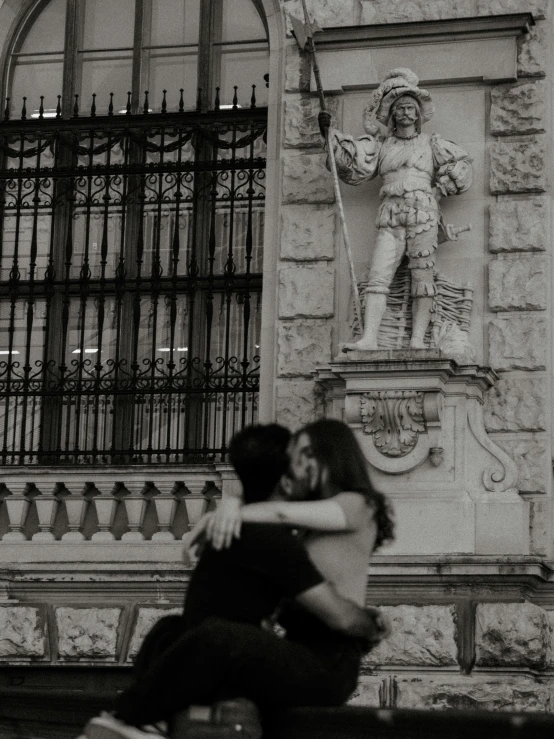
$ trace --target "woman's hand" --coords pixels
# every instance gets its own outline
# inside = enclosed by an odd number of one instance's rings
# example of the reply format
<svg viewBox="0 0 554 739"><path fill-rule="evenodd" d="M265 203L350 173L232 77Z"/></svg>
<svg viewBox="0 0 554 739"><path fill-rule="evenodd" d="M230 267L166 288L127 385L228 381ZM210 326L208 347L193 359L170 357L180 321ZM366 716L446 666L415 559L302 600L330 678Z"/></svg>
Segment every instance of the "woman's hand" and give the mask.
<svg viewBox="0 0 554 739"><path fill-rule="evenodd" d="M206 539L206 530L213 515L211 512L203 515L195 525L191 531L184 535L182 539L183 543L183 557L185 564L194 564L198 558L197 550L202 546Z"/></svg>
<svg viewBox="0 0 554 739"><path fill-rule="evenodd" d="M219 550L230 547L234 538L240 538L240 534L242 522L241 513L241 501L236 498L227 498L222 500L218 509L214 513L210 514L211 518L206 524L205 533L207 539L211 544L214 549Z"/></svg>

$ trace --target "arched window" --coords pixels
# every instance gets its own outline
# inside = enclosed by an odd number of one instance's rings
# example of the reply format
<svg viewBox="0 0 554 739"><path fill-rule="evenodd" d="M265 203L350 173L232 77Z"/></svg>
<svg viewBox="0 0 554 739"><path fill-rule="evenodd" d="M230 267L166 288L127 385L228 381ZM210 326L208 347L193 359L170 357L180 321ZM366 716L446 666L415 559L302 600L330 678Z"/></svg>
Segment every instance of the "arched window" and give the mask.
<svg viewBox="0 0 554 739"><path fill-rule="evenodd" d="M12 98L0 127L0 459L4 464L196 462L223 459L230 434L256 418L258 392L265 153L267 76L267 32L254 0L52 0L35 4L16 32L5 76ZM21 111L15 109L16 97L26 98Z"/></svg>
<svg viewBox="0 0 554 739"><path fill-rule="evenodd" d="M94 93L97 114L107 113L112 92L114 112L126 112L129 92L133 113L144 105L144 94L147 90L149 108L154 112L162 110L165 89L167 110L178 110L182 89L185 110L194 110L198 104L198 89L202 90L200 105L207 110L219 86L221 105L232 105L235 84L239 87L239 105L250 105L252 85L256 85L257 104L262 107L267 101L267 90L264 81L268 65L267 31L258 4L251 0L107 0L49 0L35 5L23 20L13 43L7 73L6 94L10 97L13 114L17 116L25 95L28 110L38 114L42 95L45 110L54 113L61 95L64 118L72 115L75 102L74 95L78 95L80 110L90 110Z"/></svg>

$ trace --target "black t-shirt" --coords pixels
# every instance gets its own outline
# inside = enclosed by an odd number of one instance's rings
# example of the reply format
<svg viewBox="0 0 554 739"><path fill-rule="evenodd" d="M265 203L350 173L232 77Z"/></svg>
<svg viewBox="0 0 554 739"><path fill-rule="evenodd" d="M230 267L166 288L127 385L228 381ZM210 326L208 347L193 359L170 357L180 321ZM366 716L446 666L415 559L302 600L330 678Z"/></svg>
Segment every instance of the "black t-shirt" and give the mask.
<svg viewBox="0 0 554 739"><path fill-rule="evenodd" d="M213 616L258 625L273 613L282 598L294 598L301 593L323 582L323 578L312 562L302 542L290 529L282 525L245 523L242 528L240 539L234 539L230 548L218 551L207 545L201 555L191 578L185 601L183 618L185 629L192 628L208 617Z"/></svg>

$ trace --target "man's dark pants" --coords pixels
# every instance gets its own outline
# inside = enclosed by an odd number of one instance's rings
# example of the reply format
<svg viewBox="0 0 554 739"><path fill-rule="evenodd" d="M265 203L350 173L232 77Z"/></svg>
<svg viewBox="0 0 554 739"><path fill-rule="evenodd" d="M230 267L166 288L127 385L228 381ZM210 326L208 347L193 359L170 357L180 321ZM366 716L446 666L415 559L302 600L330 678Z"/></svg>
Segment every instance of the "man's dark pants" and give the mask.
<svg viewBox="0 0 554 739"><path fill-rule="evenodd" d="M278 637L255 626L209 617L198 626L174 638L178 631L178 617L168 617L168 623L159 627L158 637L152 639L151 652L155 651L155 643L164 632L172 643L143 670L133 685L120 696L116 710L117 718L137 726L167 719L192 704L205 704L244 696L253 701L263 710L284 706L314 705L325 706L342 705L356 688L361 650L356 640L330 633L330 640L303 644Z"/></svg>

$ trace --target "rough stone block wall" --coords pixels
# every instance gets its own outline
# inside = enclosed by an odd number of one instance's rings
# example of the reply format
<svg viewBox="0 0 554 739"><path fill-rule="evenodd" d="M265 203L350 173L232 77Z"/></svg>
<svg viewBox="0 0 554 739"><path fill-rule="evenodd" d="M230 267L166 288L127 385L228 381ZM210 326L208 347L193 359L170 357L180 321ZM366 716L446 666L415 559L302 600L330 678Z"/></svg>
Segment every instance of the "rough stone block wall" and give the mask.
<svg viewBox="0 0 554 739"><path fill-rule="evenodd" d="M554 662L554 613L532 603L512 602L481 602L474 608L456 604L397 605L382 607L392 623L392 636L364 658L360 683L350 702L355 705L409 708L476 708L492 710L533 711L554 710L554 677L551 672ZM0 605L0 665L131 665L146 634L161 617L182 612L180 608L124 604L107 607Z"/></svg>
<svg viewBox="0 0 554 739"><path fill-rule="evenodd" d="M505 711L554 711L554 684L551 675L554 613L531 603L484 603L477 604L474 611L469 612L452 605L404 605L383 607L393 625L393 635L365 658L359 687L350 702L355 705L407 708L500 710Z"/></svg>
<svg viewBox="0 0 554 739"><path fill-rule="evenodd" d="M495 139L490 148L490 193L498 197L489 207L489 249L492 254L488 271L488 310L495 314L488 324L488 360L491 366L501 373L501 381L487 395L484 422L496 441L516 461L519 471L518 489L531 501L531 552L549 556L549 543L542 518L549 516L550 499L540 497L549 491L550 464L549 421L543 410L549 396L548 382L550 315L550 237L548 232L551 156L548 152L546 131L548 127L546 114L549 92L544 76L547 68L546 53L545 17L548 3L518 3L518 11L531 10L537 21L531 32L520 41L518 57L518 82L500 85L492 89L489 123L490 133ZM498 6L508 7L509 3L489 3L494 13Z"/></svg>
<svg viewBox="0 0 554 739"><path fill-rule="evenodd" d="M36 606L22 605L0 605L0 664L44 664L59 665L81 663L96 665L113 664L130 665L134 659L145 635L162 616L182 613L182 608L146 606L84 607L54 606L41 604Z"/></svg>
<svg viewBox="0 0 554 739"><path fill-rule="evenodd" d="M318 103L309 93L311 68L308 55L301 53L292 40L286 49L282 165L282 200L278 284L277 354L275 412L279 421L295 429L321 415L323 408L318 389L310 378L313 369L331 359L333 321L335 313L335 286L336 278L334 265L337 234L337 222L332 179L327 168L317 121ZM354 23L354 2L346 3L342 1L324 3L325 25L350 25ZM339 98L330 98L329 109L337 124L340 117ZM284 2L284 9L300 16L303 10L298 2ZM320 14L320 8L312 3L310 8Z"/></svg>

